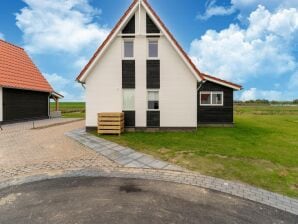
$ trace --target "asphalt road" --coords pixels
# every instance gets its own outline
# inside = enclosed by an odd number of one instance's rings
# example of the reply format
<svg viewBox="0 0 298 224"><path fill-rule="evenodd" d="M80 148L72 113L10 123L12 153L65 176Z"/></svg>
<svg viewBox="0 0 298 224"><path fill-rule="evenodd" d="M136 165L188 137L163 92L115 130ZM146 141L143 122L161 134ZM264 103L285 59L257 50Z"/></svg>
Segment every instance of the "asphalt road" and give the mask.
<svg viewBox="0 0 298 224"><path fill-rule="evenodd" d="M185 224L192 223L210 223L229 224L256 223L265 224L298 223L298 217L294 215L263 205L228 195L195 187L183 185L152 181L111 178L68 178L43 181L10 188L0 191L0 224L17 224L21 223L40 224L54 223L73 224L77 223L92 224L100 223L119 224L158 224L163 223L168 224L181 223Z"/></svg>

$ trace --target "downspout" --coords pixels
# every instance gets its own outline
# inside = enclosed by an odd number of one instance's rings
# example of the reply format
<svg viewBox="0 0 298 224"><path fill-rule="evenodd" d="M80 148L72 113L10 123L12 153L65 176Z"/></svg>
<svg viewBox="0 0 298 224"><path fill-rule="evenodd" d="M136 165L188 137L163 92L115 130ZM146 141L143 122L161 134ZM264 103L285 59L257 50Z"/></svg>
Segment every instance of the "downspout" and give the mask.
<svg viewBox="0 0 298 224"><path fill-rule="evenodd" d="M199 102L199 96L200 98L199 94L199 91L203 85L206 81L207 80L201 80L203 81L199 82L199 85L197 89L197 102ZM197 105L197 123L198 124L199 124L198 118L199 119L198 115L198 111L199 105ZM198 127L198 125L197 125L197 129Z"/></svg>
<svg viewBox="0 0 298 224"><path fill-rule="evenodd" d="M139 0L139 35L141 35L141 0Z"/></svg>
<svg viewBox="0 0 298 224"><path fill-rule="evenodd" d="M51 116L50 111L50 101L51 93L49 93L48 100L48 118L52 117Z"/></svg>
<svg viewBox="0 0 298 224"><path fill-rule="evenodd" d="M206 82L206 80L202 80L202 81L198 83L201 85L198 86L197 91L199 91L204 83Z"/></svg>

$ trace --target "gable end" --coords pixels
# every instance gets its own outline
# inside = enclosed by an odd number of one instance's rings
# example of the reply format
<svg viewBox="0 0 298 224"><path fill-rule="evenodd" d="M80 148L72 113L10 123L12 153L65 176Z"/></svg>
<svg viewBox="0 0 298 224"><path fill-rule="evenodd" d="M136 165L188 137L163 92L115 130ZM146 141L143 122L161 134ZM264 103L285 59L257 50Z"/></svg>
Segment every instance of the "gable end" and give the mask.
<svg viewBox="0 0 298 224"><path fill-rule="evenodd" d="M122 31L123 34L135 34L135 14L127 24L123 30Z"/></svg>
<svg viewBox="0 0 298 224"><path fill-rule="evenodd" d="M160 30L159 29L152 20L148 14L146 14L146 32L147 34L154 33L154 34L156 33L160 33Z"/></svg>

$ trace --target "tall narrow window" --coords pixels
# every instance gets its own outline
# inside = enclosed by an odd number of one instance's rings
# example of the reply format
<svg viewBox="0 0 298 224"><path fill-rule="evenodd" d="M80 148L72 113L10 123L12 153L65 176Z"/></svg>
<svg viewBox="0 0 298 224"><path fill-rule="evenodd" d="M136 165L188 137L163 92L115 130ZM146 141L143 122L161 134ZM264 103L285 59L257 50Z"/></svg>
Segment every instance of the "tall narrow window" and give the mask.
<svg viewBox="0 0 298 224"><path fill-rule="evenodd" d="M124 89L123 92L123 111L134 111L135 109L135 93L134 89Z"/></svg>
<svg viewBox="0 0 298 224"><path fill-rule="evenodd" d="M159 91L155 90L152 90L148 91L148 110L159 110Z"/></svg>
<svg viewBox="0 0 298 224"><path fill-rule="evenodd" d="M124 58L126 59L130 59L134 58L134 42L131 40L125 40L124 43Z"/></svg>
<svg viewBox="0 0 298 224"><path fill-rule="evenodd" d="M158 58L158 41L156 40L149 40L148 48L149 58Z"/></svg>

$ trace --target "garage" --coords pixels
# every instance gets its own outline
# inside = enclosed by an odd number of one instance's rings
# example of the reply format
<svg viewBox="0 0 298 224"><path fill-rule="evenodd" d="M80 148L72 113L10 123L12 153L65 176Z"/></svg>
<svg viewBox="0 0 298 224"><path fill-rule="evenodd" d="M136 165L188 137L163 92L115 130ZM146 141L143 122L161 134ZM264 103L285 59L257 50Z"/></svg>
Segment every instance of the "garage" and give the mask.
<svg viewBox="0 0 298 224"><path fill-rule="evenodd" d="M49 93L43 92L31 91L15 89L3 88L3 122L31 119L47 118L49 114L49 108L48 110L49 102Z"/></svg>
<svg viewBox="0 0 298 224"><path fill-rule="evenodd" d="M59 107L58 102L63 96L55 91L37 67L23 48L17 46L2 40L0 40L0 124L6 122L13 122L18 121L40 119L52 117L57 117L60 113L57 111ZM50 114L49 105L50 98L56 102L56 111Z"/></svg>

